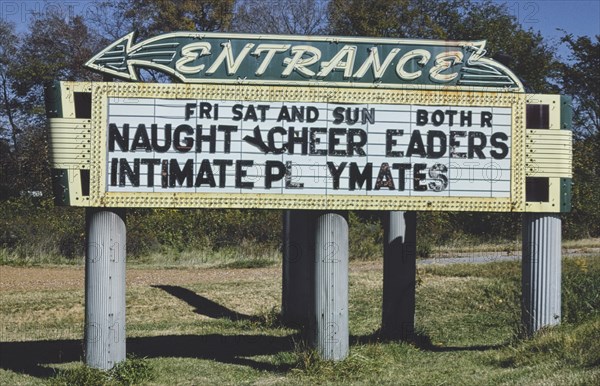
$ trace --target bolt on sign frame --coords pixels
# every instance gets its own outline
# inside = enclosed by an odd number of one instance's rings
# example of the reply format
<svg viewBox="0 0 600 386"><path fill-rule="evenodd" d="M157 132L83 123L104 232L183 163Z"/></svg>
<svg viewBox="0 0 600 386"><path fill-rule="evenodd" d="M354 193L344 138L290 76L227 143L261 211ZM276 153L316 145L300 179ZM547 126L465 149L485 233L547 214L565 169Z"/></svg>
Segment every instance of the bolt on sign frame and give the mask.
<svg viewBox="0 0 600 386"><path fill-rule="evenodd" d="M518 78L504 66L485 57L485 42L445 42L441 41L189 33L171 33L135 43L132 33L113 43L87 63L89 68L130 81L137 81L139 68L155 69L185 83L57 82L46 91L55 196L57 204L90 207L252 208L343 210L433 210L515 212L569 212L572 162L570 100L564 96L526 94Z"/></svg>

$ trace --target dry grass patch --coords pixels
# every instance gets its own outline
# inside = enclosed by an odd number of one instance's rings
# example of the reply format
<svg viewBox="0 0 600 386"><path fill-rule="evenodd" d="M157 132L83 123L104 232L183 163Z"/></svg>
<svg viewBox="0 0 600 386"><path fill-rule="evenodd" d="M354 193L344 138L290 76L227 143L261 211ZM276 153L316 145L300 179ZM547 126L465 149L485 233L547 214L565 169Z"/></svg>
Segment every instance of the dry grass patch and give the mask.
<svg viewBox="0 0 600 386"><path fill-rule="evenodd" d="M338 363L319 360L311 350L301 345L297 330L281 327L278 318L281 290L280 267L253 269L128 269L127 320L128 349L144 356L156 376L142 384L161 385L215 384L224 385L253 384L278 385L332 384L336 385L401 384L595 384L598 379L597 343L592 342L599 331L598 319L581 307L573 311L582 323L563 326L531 340L521 341L515 334L519 319L519 263L515 262L420 267L417 291L417 329L422 334L415 344L382 341L374 334L381 321L382 276L381 262L350 263L350 331L353 343L348 359ZM83 282L78 289L58 289L43 283L36 289L34 280L28 280L28 287L10 290L0 286L0 321L3 331L0 355L22 355L19 360L39 362L39 367L22 370L4 364L5 370L0 370L0 384L42 384L45 379L28 375L45 369L48 374L57 369L78 369L79 351L71 353L68 360L58 358L59 350L76 350L81 348L83 313ZM596 290L582 291L578 289L598 282L598 256L564 260L569 304L596 304ZM56 283L62 271L54 268L46 270L38 267L12 273L32 275ZM83 378L87 373L82 370L71 374ZM55 355L55 364L44 358ZM29 351L19 354L18 347Z"/></svg>

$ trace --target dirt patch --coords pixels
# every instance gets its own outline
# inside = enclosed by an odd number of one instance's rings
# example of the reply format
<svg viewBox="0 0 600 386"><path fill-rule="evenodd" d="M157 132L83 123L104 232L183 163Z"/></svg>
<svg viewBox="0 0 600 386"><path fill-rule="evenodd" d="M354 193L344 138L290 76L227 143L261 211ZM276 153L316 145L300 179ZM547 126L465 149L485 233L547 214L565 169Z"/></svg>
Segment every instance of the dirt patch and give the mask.
<svg viewBox="0 0 600 386"><path fill-rule="evenodd" d="M0 291L49 290L83 288L84 276L84 271L83 267L20 267L0 266Z"/></svg>
<svg viewBox="0 0 600 386"><path fill-rule="evenodd" d="M188 268L184 269L146 269L128 268L126 274L127 286L142 286L166 284L179 285L202 282L218 282L255 280L259 278L276 278L280 273L280 268L237 269L233 270L219 269ZM1 266L0 271L0 291L10 291L72 289L83 289L84 283L85 271L83 267L15 267Z"/></svg>
<svg viewBox="0 0 600 386"><path fill-rule="evenodd" d="M194 283L237 282L264 280L280 280L281 272L281 267L240 269L204 268L195 268L195 267L176 269L128 267L126 274L127 286L142 286L166 284L171 285L182 285ZM0 266L0 291L52 290L61 289L84 289L84 284L85 271L83 266L73 267L20 267ZM375 270L381 268L381 264L376 262L351 263L350 272Z"/></svg>

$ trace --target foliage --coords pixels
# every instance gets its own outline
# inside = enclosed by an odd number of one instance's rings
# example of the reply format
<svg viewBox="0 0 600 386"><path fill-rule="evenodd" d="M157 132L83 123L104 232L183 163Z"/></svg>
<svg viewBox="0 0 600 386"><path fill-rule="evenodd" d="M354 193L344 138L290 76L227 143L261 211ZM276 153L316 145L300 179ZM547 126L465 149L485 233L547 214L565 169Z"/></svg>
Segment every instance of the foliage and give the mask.
<svg viewBox="0 0 600 386"><path fill-rule="evenodd" d="M240 246L245 243L252 242L265 247L277 247L279 243L281 230L281 214L277 211L251 210L207 210L173 209L135 209L128 212L128 238L135 240L127 245L132 254L139 255L147 253L157 248L161 248L165 251L171 249L177 251L200 249L211 249L215 250Z"/></svg>
<svg viewBox="0 0 600 386"><path fill-rule="evenodd" d="M237 32L254 33L311 35L321 34L325 31L327 14L325 11L326 6L322 0L298 0L291 2L283 0L276 0L267 2L252 0L241 0L236 2L236 10L232 26L233 31Z"/></svg>
<svg viewBox="0 0 600 386"><path fill-rule="evenodd" d="M562 39L571 50L570 60L561 65L561 72L560 81L563 92L572 97L573 119L573 127L576 140L573 149L573 211L566 216L567 237L585 236L600 237L600 205L600 151L600 36L596 36L594 40L589 37L575 37L567 33Z"/></svg>
<svg viewBox="0 0 600 386"><path fill-rule="evenodd" d="M49 385L54 386L82 386L86 385L95 386L101 386L110 384L107 375L101 370L93 368L83 365L79 365L78 367L71 369L61 371L53 378L48 381Z"/></svg>
<svg viewBox="0 0 600 386"><path fill-rule="evenodd" d="M167 32L182 31L223 31L229 29L233 13L234 0L180 0L176 1L156 0L149 1L143 0L136 0L132 1L119 1L114 4L114 11L120 11L129 24L132 30L137 30L144 38Z"/></svg>
<svg viewBox="0 0 600 386"><path fill-rule="evenodd" d="M19 53L19 60L12 69L13 82L16 94L26 96L33 113L43 117L43 86L58 79L79 81L92 80L99 80L100 76L94 75L82 65L90 58L105 44L104 40L99 38L87 25L82 17L76 16L70 19L65 19L59 14L50 14L36 15L22 41L23 50Z"/></svg>
<svg viewBox="0 0 600 386"><path fill-rule="evenodd" d="M1 154L11 154L11 147L16 150L18 142L18 134L21 132L17 126L16 107L22 102L11 93L11 76L10 71L15 58L19 39L13 31L15 26L1 19L0 20L0 59L0 79L2 89L0 95L0 108L3 113L3 117L0 121L0 144L2 148ZM1 165L4 167L5 161L3 156L3 161Z"/></svg>
<svg viewBox="0 0 600 386"><path fill-rule="evenodd" d="M47 156L45 141L42 130L36 130L36 123L40 121L32 111L31 104L24 95L17 95L15 87L17 81L15 76L18 51L22 38L13 33L14 25L0 19L0 112L0 175L0 199L5 199L23 192L34 191L44 189L48 173L45 167ZM24 178L26 166L34 166L31 174Z"/></svg>
<svg viewBox="0 0 600 386"><path fill-rule="evenodd" d="M126 360L117 364L111 371L112 375L116 381L123 385L130 385L139 384L145 381L152 380L154 376L151 364L144 358L140 358L133 356L129 356Z"/></svg>
<svg viewBox="0 0 600 386"><path fill-rule="evenodd" d="M359 212L350 212L348 217L349 235L349 253L351 259L364 260L372 260L383 256L383 228L379 216L369 216L368 214Z"/></svg>
<svg viewBox="0 0 600 386"><path fill-rule="evenodd" d="M450 214L450 226L454 228L455 237L460 234L469 235L481 242L489 241L494 242L500 240L512 240L520 234L521 224L521 214L509 213L492 213L486 212L482 213L462 212L455 212Z"/></svg>
<svg viewBox="0 0 600 386"><path fill-rule="evenodd" d="M134 258L160 250L166 257L172 252L178 254L184 251L203 251L207 253L228 252L238 258L229 259L236 261L224 264L236 264L235 267L250 267L270 265L274 261L265 257L270 251L279 249L281 230L281 215L279 211L254 210L214 210L137 209L128 211L126 220L128 225L127 250L129 257ZM0 225L0 249L4 249L12 255L3 262L14 264L20 260L24 263L35 263L54 259L58 262L63 257L73 262L78 262L83 256L85 241L85 221L83 208L55 207L51 199L44 198L21 197L0 202L0 211L3 215ZM242 254L246 259L239 258Z"/></svg>
<svg viewBox="0 0 600 386"><path fill-rule="evenodd" d="M562 321L570 323L578 323L600 313L600 259L573 258L565 260L563 265L562 286Z"/></svg>
<svg viewBox="0 0 600 386"><path fill-rule="evenodd" d="M13 129L15 146L7 141L0 140L0 201L20 196L49 196L51 191L50 182L49 154L48 150L46 126L29 126L29 124L16 124Z"/></svg>
<svg viewBox="0 0 600 386"><path fill-rule="evenodd" d="M107 371L92 368L82 364L74 368L59 371L56 376L49 380L49 384L53 386L121 386L138 384L152 380L154 377L152 366L148 360L131 356L126 360L117 364L115 367Z"/></svg>
<svg viewBox="0 0 600 386"><path fill-rule="evenodd" d="M563 93L573 97L574 119L575 133L582 137L591 137L600 135L600 35L595 36L595 41L589 37L585 36L577 37L568 34L563 37L563 42L567 44L571 50L570 62L563 63L561 67L561 79ZM596 144L600 141L596 138Z"/></svg>
<svg viewBox="0 0 600 386"><path fill-rule="evenodd" d="M6 59L0 62L0 73L2 101L0 120L0 139L3 150L0 154L0 200L33 192L50 196L49 171L49 155L46 141L47 133L43 95L44 87L47 83L57 79L72 80L90 80L99 78L83 68L83 63L88 60L99 47L101 40L89 30L82 17L76 16L67 21L57 14L50 13L43 15L34 15L28 32L21 36L14 36L11 30L15 27L0 20L0 31L2 35L0 42L1 51Z"/></svg>
<svg viewBox="0 0 600 386"><path fill-rule="evenodd" d="M17 259L21 259L25 262L42 260L47 256L56 258L65 257L71 259L83 256L84 238L84 224L83 209L54 207L52 200L23 197L0 202L0 211L3 215L0 221L0 248L11 251Z"/></svg>
<svg viewBox="0 0 600 386"><path fill-rule="evenodd" d="M555 58L555 48L544 40L541 33L530 30L525 30L519 23L515 16L511 15L507 7L507 3L503 3L486 0L487 1L469 1L465 7L464 16L458 21L452 21L448 28L447 38L454 40L466 39L471 40L487 40L486 50L488 55L506 64L523 82L528 92L543 93L555 93L559 90L553 85L551 80L557 75L558 63Z"/></svg>
<svg viewBox="0 0 600 386"><path fill-rule="evenodd" d="M558 64L554 58L554 48L546 43L540 33L524 29L509 11L506 4L489 1L454 0L441 2L426 2L419 0L331 0L329 4L330 32L337 35L355 35L383 37L459 40L487 40L486 48L489 56L510 59L508 65L524 82L527 88L534 92L557 92L549 81L556 73Z"/></svg>
<svg viewBox="0 0 600 386"><path fill-rule="evenodd" d="M576 141L573 147L573 164L572 211L564 216L564 224L567 238L600 237L600 193L600 132L592 136Z"/></svg>
<svg viewBox="0 0 600 386"><path fill-rule="evenodd" d="M381 37L408 37L437 38L442 32L431 17L437 8L444 6L437 3L428 4L428 12L420 12L418 1L377 0L373 1L357 0L332 0L329 4L329 16L330 28L333 34ZM462 2L452 1L451 4L462 3ZM453 13L456 12L450 7Z"/></svg>

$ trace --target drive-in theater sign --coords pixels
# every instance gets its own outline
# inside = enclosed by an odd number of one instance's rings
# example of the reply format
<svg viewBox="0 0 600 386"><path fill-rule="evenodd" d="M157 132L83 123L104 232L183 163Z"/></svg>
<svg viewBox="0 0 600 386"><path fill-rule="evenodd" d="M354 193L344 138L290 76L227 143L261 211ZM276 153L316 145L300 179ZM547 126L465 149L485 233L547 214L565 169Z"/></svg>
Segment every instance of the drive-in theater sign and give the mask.
<svg viewBox="0 0 600 386"><path fill-rule="evenodd" d="M58 82L47 93L55 197L58 204L86 207L86 299L85 358L90 366L106 369L125 359L125 285L126 207L284 209L282 259L282 320L305 327L307 339L323 359L342 360L349 353L348 284L349 241L345 210L381 210L384 229L382 309L381 332L387 337L407 337L414 331L416 260L416 211L426 210L524 212L522 282L523 325L528 332L560 322L560 216L556 213L570 210L571 141L569 101L558 95L527 95L521 82L509 69L485 56L485 41L457 42L356 38L277 36L189 33L171 33L135 43L133 33L121 38L88 61L87 66L106 75L107 82ZM171 77L174 83L139 83L139 70L153 70L155 76ZM116 77L129 82L113 82Z"/></svg>
<svg viewBox="0 0 600 386"><path fill-rule="evenodd" d="M65 205L120 207L175 207L504 211L561 212L570 208L571 140L567 102L558 95L527 95L519 79L503 65L485 57L485 41L461 42L352 38L171 33L135 43L133 33L115 42L90 60L86 66L112 77L136 81L139 69L155 69L182 83L59 82L49 94L54 179L57 201Z"/></svg>

